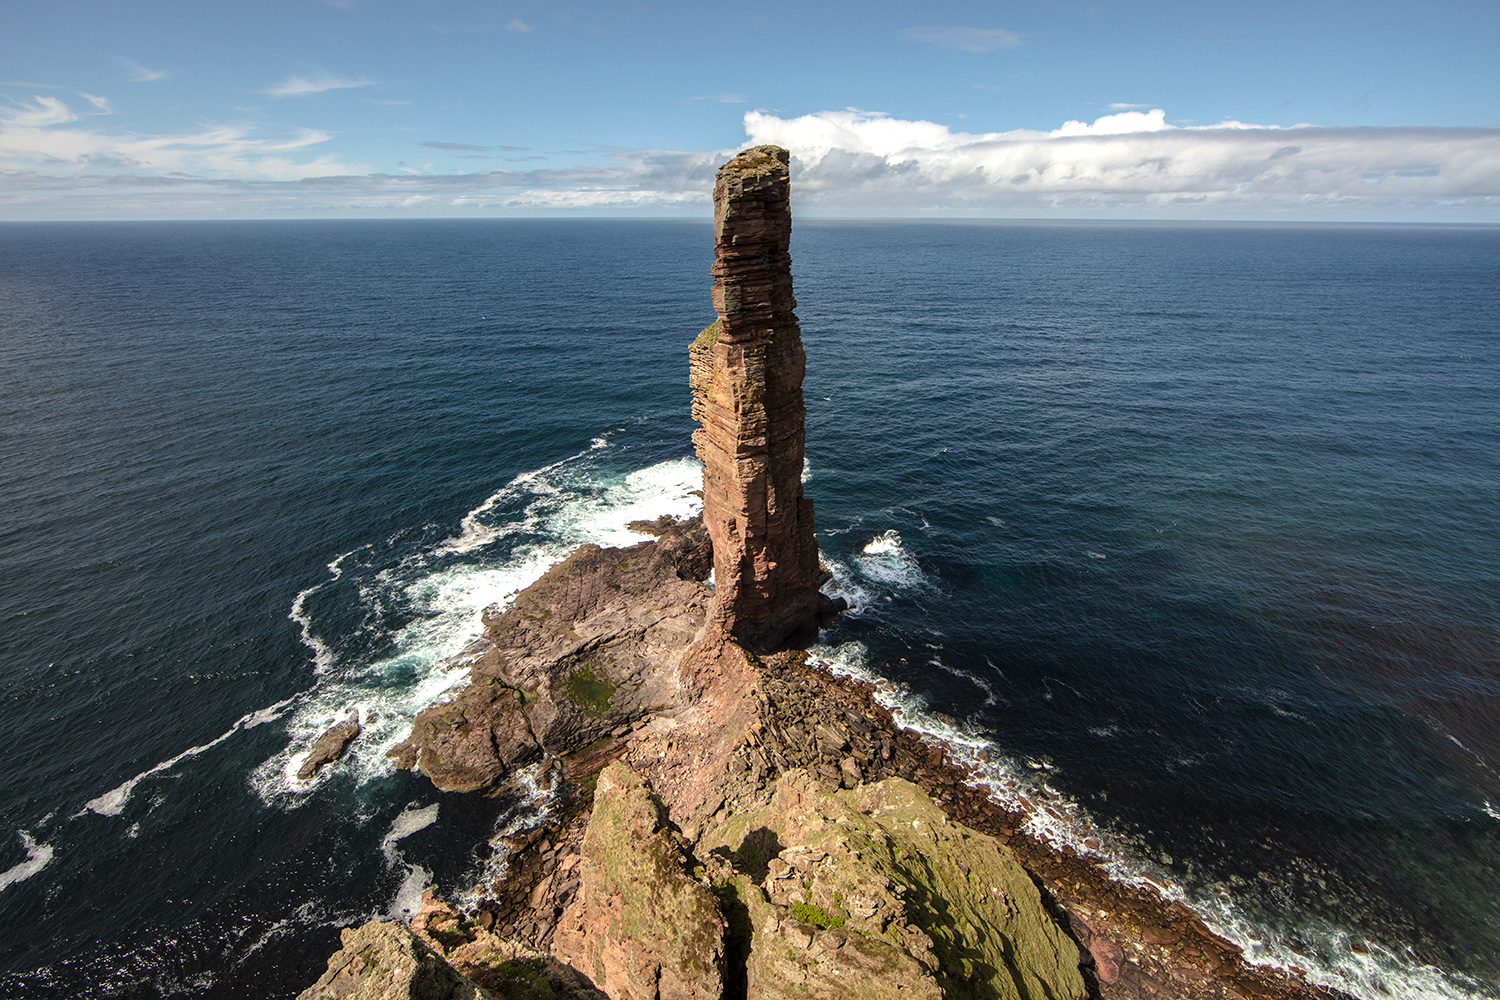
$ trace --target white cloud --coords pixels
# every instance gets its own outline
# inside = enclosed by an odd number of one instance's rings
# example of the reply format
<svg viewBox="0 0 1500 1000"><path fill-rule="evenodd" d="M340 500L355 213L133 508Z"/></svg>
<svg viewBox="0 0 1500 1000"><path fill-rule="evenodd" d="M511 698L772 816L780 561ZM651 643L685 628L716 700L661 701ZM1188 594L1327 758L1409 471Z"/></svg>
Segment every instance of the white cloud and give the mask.
<svg viewBox="0 0 1500 1000"><path fill-rule="evenodd" d="M1123 111L1101 117L1090 123L1069 119L1061 127L1050 134L1054 136L1115 135L1164 130L1171 127L1165 122L1165 112L1161 109L1153 109L1149 112Z"/></svg>
<svg viewBox="0 0 1500 1000"><path fill-rule="evenodd" d="M1016 33L1005 29L968 27L917 27L906 29L903 33L908 39L942 48L973 52L988 52L1003 48L1015 47L1024 43L1022 37Z"/></svg>
<svg viewBox="0 0 1500 1000"><path fill-rule="evenodd" d="M1045 130L962 132L937 123L847 109L787 118L756 111L744 116L747 144L776 143L791 149L796 209L802 215L1128 218L1264 218L1500 221L1500 129L1276 127L1233 121L1213 126L1175 127L1160 109L1130 109ZM0 103L0 218L208 217L606 213L707 215L714 173L735 150L611 149L566 153L566 166L549 166L542 155L511 156L524 148L432 140L419 145L453 154L486 152L519 168L452 172L443 164L380 172L341 159L328 132L217 124L171 134L125 132L115 119L82 114L55 96L34 96L21 103Z"/></svg>
<svg viewBox="0 0 1500 1000"><path fill-rule="evenodd" d="M743 94L726 92L719 92L711 95L692 96L689 100L694 101L706 101L733 104L745 104L748 100L747 96Z"/></svg>
<svg viewBox="0 0 1500 1000"><path fill-rule="evenodd" d="M164 70L151 69L133 60L120 56L114 56L115 61L127 71L129 79L135 82L155 82L171 78L171 73Z"/></svg>
<svg viewBox="0 0 1500 1000"><path fill-rule="evenodd" d="M263 92L274 97L301 96L342 89L353 89L374 85L375 81L365 78L344 77L325 71L318 71L309 75L292 74L285 80L268 88Z"/></svg>
<svg viewBox="0 0 1500 1000"><path fill-rule="evenodd" d="M79 95L93 105L99 112L107 114L113 113L114 109L111 103L107 98L80 91Z"/></svg>
<svg viewBox="0 0 1500 1000"><path fill-rule="evenodd" d="M1110 114L1089 123L1070 121L1051 131L1018 130L980 134L953 132L947 126L851 110L785 118L752 111L744 119L751 143L774 143L791 149L800 204L835 213L1026 215L1066 212L1073 214L1179 214L1188 205L1208 218L1292 212L1315 218L1321 209L1377 211L1463 202L1472 208L1500 209L1500 129L1271 127L1231 121L1212 126L1178 127L1168 124L1161 109Z"/></svg>
<svg viewBox="0 0 1500 1000"><path fill-rule="evenodd" d="M535 30L517 17L505 25L505 30L520 33L531 33Z"/></svg>

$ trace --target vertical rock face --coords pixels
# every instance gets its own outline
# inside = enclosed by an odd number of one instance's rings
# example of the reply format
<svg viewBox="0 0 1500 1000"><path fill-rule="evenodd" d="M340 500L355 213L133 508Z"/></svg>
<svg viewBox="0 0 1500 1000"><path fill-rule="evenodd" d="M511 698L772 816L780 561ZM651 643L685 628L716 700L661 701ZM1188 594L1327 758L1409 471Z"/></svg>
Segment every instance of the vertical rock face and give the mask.
<svg viewBox="0 0 1500 1000"><path fill-rule="evenodd" d="M813 533L813 507L802 491L805 410L802 395L805 361L795 309L790 264L789 153L779 147L759 146L738 154L719 171L714 195L715 247L713 301L718 317L695 341L690 352L694 418L703 426L693 434L697 453L704 466L704 521L713 543L716 595L713 623L724 633L755 649L770 649L815 632L822 578Z"/></svg>

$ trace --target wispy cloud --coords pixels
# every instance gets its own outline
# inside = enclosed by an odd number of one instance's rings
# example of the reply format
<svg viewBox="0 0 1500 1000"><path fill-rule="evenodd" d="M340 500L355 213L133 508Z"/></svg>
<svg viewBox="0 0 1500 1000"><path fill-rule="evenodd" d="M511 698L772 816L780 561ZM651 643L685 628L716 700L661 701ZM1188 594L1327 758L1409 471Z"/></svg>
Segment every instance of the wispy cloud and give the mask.
<svg viewBox="0 0 1500 1000"><path fill-rule="evenodd" d="M504 26L505 30L518 33L532 33L535 29L518 18L514 18Z"/></svg>
<svg viewBox="0 0 1500 1000"><path fill-rule="evenodd" d="M99 113L111 114L114 110L111 102L107 98L80 91L78 94L95 107Z"/></svg>
<svg viewBox="0 0 1500 1000"><path fill-rule="evenodd" d="M23 81L0 81L0 86L21 87L31 89L65 89L62 85Z"/></svg>
<svg viewBox="0 0 1500 1000"><path fill-rule="evenodd" d="M246 125L207 125L190 132L160 135L114 134L83 125L79 114L56 97L40 96L20 104L0 105L0 174L17 176L38 169L60 183L85 171L128 170L133 183L159 182L177 174L238 181L291 180L363 172L365 168L313 152L333 137L324 131L302 128L289 134L265 135Z"/></svg>
<svg viewBox="0 0 1500 1000"><path fill-rule="evenodd" d="M528 152L532 147L525 146L503 145L480 145L439 141L425 141L418 144L424 147L457 152L490 152L494 151L507 152Z"/></svg>
<svg viewBox="0 0 1500 1000"><path fill-rule="evenodd" d="M901 34L914 41L938 47L971 52L987 52L1021 45L1024 41L1019 34L1005 29L969 27L915 27L906 29Z"/></svg>
<svg viewBox="0 0 1500 1000"><path fill-rule="evenodd" d="M116 62L126 70L129 79L134 82L155 82L168 79L172 76L169 71L154 69L145 66L131 59L117 55L113 57Z"/></svg>
<svg viewBox="0 0 1500 1000"><path fill-rule="evenodd" d="M1149 105L1140 103L1118 102L1112 102L1107 105L1108 109L1117 111L1122 110L1133 110L1137 109L1148 108Z"/></svg>
<svg viewBox="0 0 1500 1000"><path fill-rule="evenodd" d="M376 81L362 77L357 78L341 76L327 71L320 70L309 74L292 74L283 81L265 89L265 93L274 97L303 96L335 90L360 88L374 85Z"/></svg>
<svg viewBox="0 0 1500 1000"><path fill-rule="evenodd" d="M712 95L702 95L690 97L689 101L705 101L732 104L743 104L748 102L748 97L744 94L725 92L720 92Z"/></svg>
<svg viewBox="0 0 1500 1000"><path fill-rule="evenodd" d="M285 179L220 177L179 173L145 176L86 169L65 178L39 170L10 171L0 192L0 218L48 217L93 218L126 217L284 217L291 213L324 217L416 214L442 216L568 214L584 213L707 214L716 169L733 151L630 150L611 153L596 162L567 168L524 170L482 170L465 174L403 173L358 173Z"/></svg>
<svg viewBox="0 0 1500 1000"><path fill-rule="evenodd" d="M0 132L0 142L17 130L43 129L48 127L77 121L79 116L61 99L49 96L39 96L26 101L0 108L0 123L5 126L4 132Z"/></svg>

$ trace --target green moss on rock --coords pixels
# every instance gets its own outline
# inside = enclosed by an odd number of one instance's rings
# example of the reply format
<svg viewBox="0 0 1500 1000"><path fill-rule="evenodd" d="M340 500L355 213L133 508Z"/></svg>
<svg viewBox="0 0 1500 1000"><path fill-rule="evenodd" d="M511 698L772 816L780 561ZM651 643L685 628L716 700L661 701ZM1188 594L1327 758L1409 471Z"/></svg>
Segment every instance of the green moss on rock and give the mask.
<svg viewBox="0 0 1500 1000"><path fill-rule="evenodd" d="M580 666L569 675L566 684L567 696L590 714L596 716L602 716L608 709L616 690L616 686L596 674L593 663L589 662Z"/></svg>
<svg viewBox="0 0 1500 1000"><path fill-rule="evenodd" d="M1077 948L1048 914L1033 883L1002 843L949 820L919 787L896 778L846 791L829 791L803 772L791 772L776 781L764 802L731 816L706 832L699 845L740 867L753 859L764 867L745 876L742 888L755 928L748 967L751 995L802 997L953 997L977 1000L1081 1000L1085 995Z"/></svg>
<svg viewBox="0 0 1500 1000"><path fill-rule="evenodd" d="M667 823L665 811L640 775L616 761L599 772L591 816L582 847L581 882L578 896L560 921L554 941L554 953L584 973L612 996L716 997L721 993L725 923L713 892L687 874L685 857Z"/></svg>

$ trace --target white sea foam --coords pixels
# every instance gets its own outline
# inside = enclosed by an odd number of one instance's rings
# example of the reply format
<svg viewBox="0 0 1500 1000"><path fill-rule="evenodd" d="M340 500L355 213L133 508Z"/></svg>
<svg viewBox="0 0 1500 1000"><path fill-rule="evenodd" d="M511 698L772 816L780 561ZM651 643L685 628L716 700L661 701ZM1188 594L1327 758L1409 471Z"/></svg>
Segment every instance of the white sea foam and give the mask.
<svg viewBox="0 0 1500 1000"><path fill-rule="evenodd" d="M872 539L855 559L856 568L864 577L875 582L899 588L913 588L923 586L927 581L917 561L906 548L901 536L892 528Z"/></svg>
<svg viewBox="0 0 1500 1000"><path fill-rule="evenodd" d="M419 912L423 894L431 884L431 872L422 865L410 865L406 876L397 891L386 915L394 919L407 919Z"/></svg>
<svg viewBox="0 0 1500 1000"><path fill-rule="evenodd" d="M821 592L832 598L843 598L850 607L845 614L857 617L870 607L876 599L874 594L867 588L860 584L849 564L831 559L820 553L821 563L830 574L830 579L821 587Z"/></svg>
<svg viewBox="0 0 1500 1000"><path fill-rule="evenodd" d="M1484 812L1493 819L1500 820L1500 812L1497 812L1496 808L1487 798L1484 802L1483 807Z"/></svg>
<svg viewBox="0 0 1500 1000"><path fill-rule="evenodd" d="M291 916L274 922L268 927L252 942L235 956L233 966L237 968L271 942L279 938L300 932L305 928L311 928L323 926L339 926L339 921L329 922L323 911L319 900L314 899L301 904Z"/></svg>
<svg viewBox="0 0 1500 1000"><path fill-rule="evenodd" d="M28 858L0 874L0 892L14 884L27 879L38 873L50 863L55 853L52 845L38 844L27 831L18 831Z"/></svg>
<svg viewBox="0 0 1500 1000"><path fill-rule="evenodd" d="M973 672L948 664L939 657L935 656L928 663L947 673L965 680L978 687L985 697L983 707L993 707L999 704L999 699L991 683L983 677Z"/></svg>
<svg viewBox="0 0 1500 1000"><path fill-rule="evenodd" d="M314 652L315 673L324 673L335 665L336 655L332 649L322 642L313 630L311 618L306 608L306 602L317 591L338 581L343 576L343 562L359 550L352 550L338 556L326 566L330 574L329 579L302 590L295 597L288 617L298 625L301 640Z"/></svg>
<svg viewBox="0 0 1500 1000"><path fill-rule="evenodd" d="M189 748L126 781L115 788L87 802L75 817L89 811L105 816L118 816L128 803L136 787L147 778L170 769L183 760L196 756L222 743L239 731L257 726L276 719L296 698L289 698L269 706L245 714L228 730L210 742Z"/></svg>
<svg viewBox="0 0 1500 1000"><path fill-rule="evenodd" d="M521 831L531 829L545 822L553 813L557 802L554 785L543 780L544 775L552 774L541 761L521 770L513 776L511 787L520 797L516 806L499 817L488 842L496 848L463 883L471 887L454 900L461 909L472 910L485 902L489 888L505 874L511 856L502 847L506 838Z"/></svg>
<svg viewBox="0 0 1500 1000"><path fill-rule="evenodd" d="M395 845L401 840L432 825L437 821L439 808L437 802L422 808L409 806L398 815L381 843L381 849L389 864L396 865L398 856Z"/></svg>
<svg viewBox="0 0 1500 1000"><path fill-rule="evenodd" d="M626 527L631 521L652 520L663 515L670 515L680 519L690 517L701 511L701 498L694 494L702 488L701 465L692 458L661 463L629 473L618 480L606 481L599 495L572 501L562 508L549 526L569 548L587 541L602 546L630 545L651 537Z"/></svg>
<svg viewBox="0 0 1500 1000"><path fill-rule="evenodd" d="M342 774L362 783L388 775L394 766L385 753L407 736L414 715L467 681L472 655L469 646L482 631L485 610L504 607L579 544L628 545L651 537L628 529L629 522L662 516L689 517L700 511L701 465L690 459L667 461L621 475L599 473L596 466L601 449L592 447L569 458L515 478L464 517L458 533L426 549L392 555L389 566L368 565L356 575L344 556L330 565L331 577L318 586L352 582L366 636L358 637L371 651L364 656L349 652L350 642L338 643L343 658L337 665L323 640L327 629L309 613L308 589L294 602L293 613L319 668L319 684L302 696L288 723L289 745L257 767L250 779L266 803L300 795ZM339 765L306 782L296 780L296 771L316 736L353 710L360 711L365 726ZM379 624L393 618L404 623L394 629Z"/></svg>
<svg viewBox="0 0 1500 1000"><path fill-rule="evenodd" d="M1297 937L1306 943L1302 950L1292 947L1244 917L1227 894L1205 897L1189 897L1179 890L1162 894L1195 910L1213 932L1241 948L1248 963L1262 966L1301 969L1309 981L1369 1000L1484 1000L1477 984L1422 962L1411 953L1400 954L1371 941L1357 941L1345 930L1320 920L1298 929Z"/></svg>

